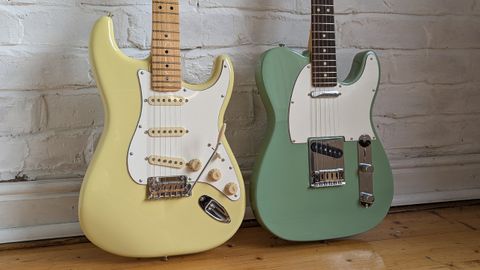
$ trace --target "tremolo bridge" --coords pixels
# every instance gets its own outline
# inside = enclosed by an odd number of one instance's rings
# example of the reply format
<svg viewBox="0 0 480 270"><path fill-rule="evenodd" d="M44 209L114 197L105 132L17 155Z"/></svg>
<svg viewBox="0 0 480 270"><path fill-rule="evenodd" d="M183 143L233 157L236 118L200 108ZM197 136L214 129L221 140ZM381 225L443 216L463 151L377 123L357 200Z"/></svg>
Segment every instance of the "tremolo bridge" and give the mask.
<svg viewBox="0 0 480 270"><path fill-rule="evenodd" d="M309 148L310 182L310 188L318 188L340 186L345 185L344 168L344 155L343 150L344 146L344 142L343 138L314 138L309 140L308 144Z"/></svg>
<svg viewBox="0 0 480 270"><path fill-rule="evenodd" d="M191 194L191 185L187 183L187 176L178 176L176 177L152 177L148 178L147 185L147 200L151 200L172 199L176 198L189 197Z"/></svg>

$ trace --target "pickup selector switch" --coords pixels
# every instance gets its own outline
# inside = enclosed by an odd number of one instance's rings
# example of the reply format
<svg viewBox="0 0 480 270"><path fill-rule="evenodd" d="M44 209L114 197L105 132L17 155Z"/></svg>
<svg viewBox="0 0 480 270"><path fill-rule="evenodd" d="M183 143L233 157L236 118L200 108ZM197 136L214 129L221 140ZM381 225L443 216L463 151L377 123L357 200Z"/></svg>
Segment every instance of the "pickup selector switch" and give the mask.
<svg viewBox="0 0 480 270"><path fill-rule="evenodd" d="M232 183L229 183L225 186L224 191L228 196L231 196L237 194L238 190L238 185L236 183L230 182Z"/></svg>
<svg viewBox="0 0 480 270"><path fill-rule="evenodd" d="M194 159L190 161L187 164L188 168L193 171L198 171L202 169L202 162L198 159Z"/></svg>
<svg viewBox="0 0 480 270"><path fill-rule="evenodd" d="M214 181L215 182L221 180L222 176L222 174L220 170L218 169L214 169L210 170L208 174L208 178L210 181Z"/></svg>

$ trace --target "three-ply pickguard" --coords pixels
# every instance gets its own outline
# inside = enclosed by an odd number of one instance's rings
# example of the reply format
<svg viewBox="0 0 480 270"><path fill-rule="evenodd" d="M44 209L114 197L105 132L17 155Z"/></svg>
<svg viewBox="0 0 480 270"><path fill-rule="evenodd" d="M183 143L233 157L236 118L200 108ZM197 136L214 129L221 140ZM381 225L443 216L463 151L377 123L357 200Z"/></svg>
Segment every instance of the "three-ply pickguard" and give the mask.
<svg viewBox="0 0 480 270"><path fill-rule="evenodd" d="M211 87L203 91L197 91L184 87L177 92L162 93L151 90L151 74L145 70L138 71L142 99L141 114L130 144L127 159L128 170L132 180L141 185L147 185L155 180L158 185L160 179L165 181L176 177L186 179L185 186L193 188L198 183L205 183L214 187L231 200L235 201L240 198L240 192L239 183L231 161L224 146L220 144L216 152L215 151L220 134L219 119L220 112L224 103L230 81L229 64L224 60L221 76ZM177 197L173 193L163 197ZM185 196L180 191L176 191L180 197Z"/></svg>

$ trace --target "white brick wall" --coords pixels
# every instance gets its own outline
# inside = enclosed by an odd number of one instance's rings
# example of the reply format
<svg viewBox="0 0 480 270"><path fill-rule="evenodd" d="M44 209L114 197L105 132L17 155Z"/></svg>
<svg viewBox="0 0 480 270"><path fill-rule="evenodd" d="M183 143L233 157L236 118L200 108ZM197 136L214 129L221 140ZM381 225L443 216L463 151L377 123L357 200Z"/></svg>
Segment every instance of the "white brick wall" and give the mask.
<svg viewBox="0 0 480 270"><path fill-rule="evenodd" d="M465 179L450 179L467 183L463 186L448 186L448 189L463 189L480 188L477 178L480 171L480 75L480 2L475 0L336 0L340 74L345 77L355 52L366 49L375 49L380 56L382 67L381 92L374 110L374 119L396 171L397 195L411 191L412 177L403 177L405 171L417 168L431 168L430 183L417 192L442 191L442 185L447 182L447 171L442 177L432 173L439 166L459 166L468 164L471 168ZM150 2L142 0L0 0L0 181L13 179L18 175L26 175L30 180L82 177L102 128L103 113L88 61L88 38L93 23L99 16L113 13L118 44L130 55L144 58L148 53L150 35ZM198 82L208 79L214 56L225 53L232 57L236 70L236 82L234 96L227 114L229 139L247 178L253 165L265 127L265 113L254 82L254 66L262 52L280 43L298 49L305 48L308 38L310 0L182 0L182 44L184 60L184 76L187 81Z"/></svg>

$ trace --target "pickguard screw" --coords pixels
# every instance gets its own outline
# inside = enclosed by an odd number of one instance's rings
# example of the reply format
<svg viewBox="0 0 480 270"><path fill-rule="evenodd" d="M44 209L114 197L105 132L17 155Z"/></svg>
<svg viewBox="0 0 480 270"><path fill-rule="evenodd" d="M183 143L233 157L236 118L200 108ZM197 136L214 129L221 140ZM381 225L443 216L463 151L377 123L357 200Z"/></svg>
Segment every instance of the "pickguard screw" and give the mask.
<svg viewBox="0 0 480 270"><path fill-rule="evenodd" d="M226 96L222 95L221 94L221 98L224 98Z"/></svg>
<svg viewBox="0 0 480 270"><path fill-rule="evenodd" d="M132 152L129 153L131 157L132 156L135 154Z"/></svg>
<svg viewBox="0 0 480 270"><path fill-rule="evenodd" d="M227 65L224 65L224 68L227 68Z"/></svg>
<svg viewBox="0 0 480 270"><path fill-rule="evenodd" d="M229 170L232 170L234 168L230 167L229 166Z"/></svg>
<svg viewBox="0 0 480 270"><path fill-rule="evenodd" d="M141 71L140 74L143 75L144 73L144 71Z"/></svg>
<svg viewBox="0 0 480 270"><path fill-rule="evenodd" d="M292 101L291 100L291 104L294 104L296 102Z"/></svg>
<svg viewBox="0 0 480 270"><path fill-rule="evenodd" d="M140 124L139 126L140 130L142 127Z"/></svg>

